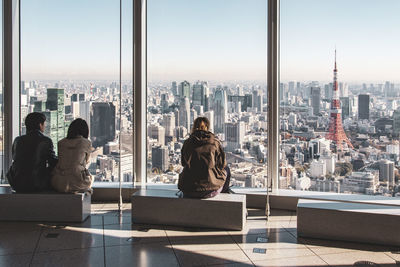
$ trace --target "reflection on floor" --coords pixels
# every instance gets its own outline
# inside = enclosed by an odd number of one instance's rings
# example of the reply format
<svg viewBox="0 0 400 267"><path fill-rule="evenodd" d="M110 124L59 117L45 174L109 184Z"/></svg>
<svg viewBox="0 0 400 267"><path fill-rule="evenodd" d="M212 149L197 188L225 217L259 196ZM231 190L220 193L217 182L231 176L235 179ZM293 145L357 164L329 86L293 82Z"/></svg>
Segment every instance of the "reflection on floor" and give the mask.
<svg viewBox="0 0 400 267"><path fill-rule="evenodd" d="M288 211L273 210L269 221L267 223L262 210L250 210L246 228L242 231L218 231L142 225L130 225L130 204L126 204L121 217L117 211L117 205L112 203L92 204L92 217L83 223L66 225L58 224L12 223L0 222L0 266L140 266L290 266L400 266L400 248L396 248L340 242L296 238L296 214ZM367 265L366 261L377 263L375 265Z"/></svg>

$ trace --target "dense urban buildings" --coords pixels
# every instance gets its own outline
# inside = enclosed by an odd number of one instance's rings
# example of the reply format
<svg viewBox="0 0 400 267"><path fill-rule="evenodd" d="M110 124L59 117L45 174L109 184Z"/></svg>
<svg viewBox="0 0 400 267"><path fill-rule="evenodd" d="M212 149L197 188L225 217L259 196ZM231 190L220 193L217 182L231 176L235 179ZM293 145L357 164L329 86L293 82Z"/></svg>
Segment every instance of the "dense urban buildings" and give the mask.
<svg viewBox="0 0 400 267"><path fill-rule="evenodd" d="M280 85L280 146L279 187L285 189L384 195L393 196L399 193L399 172L400 150L399 142L400 120L400 94L395 90L398 86L388 82L377 84L348 84L338 81L335 66L333 83L289 81ZM148 183L176 183L181 170L180 153L184 141L190 133L194 119L198 116L209 117L211 131L215 132L224 145L228 164L232 171L232 185L243 187L265 187L267 183L267 86L259 82L188 81L149 81L147 96L147 167ZM132 84L122 85L122 101L118 101L119 85L114 82L70 82L30 81L23 82L21 100L22 117L32 111L43 111L49 121L45 132L55 143L66 135L66 129L72 120L79 117L88 121L93 148L89 169L95 176L96 181L117 181L132 182L132 159L133 109Z"/></svg>

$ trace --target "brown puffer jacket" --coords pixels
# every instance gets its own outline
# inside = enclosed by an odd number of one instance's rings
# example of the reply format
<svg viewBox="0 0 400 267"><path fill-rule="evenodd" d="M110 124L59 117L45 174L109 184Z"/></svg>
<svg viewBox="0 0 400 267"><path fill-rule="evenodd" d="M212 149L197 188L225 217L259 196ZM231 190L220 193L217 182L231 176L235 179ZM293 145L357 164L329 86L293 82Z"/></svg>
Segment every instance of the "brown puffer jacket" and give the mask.
<svg viewBox="0 0 400 267"><path fill-rule="evenodd" d="M206 131L198 130L193 133L184 143L181 153L181 163L183 167L183 171L179 176L178 188L184 193L193 192L214 191L222 187L226 179L226 170L225 172L226 162L225 155L220 141L216 138L214 134Z"/></svg>

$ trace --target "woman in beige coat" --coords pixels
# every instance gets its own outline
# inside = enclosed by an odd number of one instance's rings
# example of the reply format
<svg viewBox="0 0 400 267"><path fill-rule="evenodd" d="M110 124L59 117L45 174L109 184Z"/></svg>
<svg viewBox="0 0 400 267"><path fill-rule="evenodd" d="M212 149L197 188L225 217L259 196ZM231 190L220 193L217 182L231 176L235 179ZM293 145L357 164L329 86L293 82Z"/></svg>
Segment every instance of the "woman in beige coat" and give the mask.
<svg viewBox="0 0 400 267"><path fill-rule="evenodd" d="M92 191L91 187L93 183L93 179L86 167L89 160L92 147L91 143L88 139L89 131L86 121L82 119L76 119L69 126L67 137L58 142L58 162L52 173L52 178L51 182L54 189L57 191L65 193L71 193Z"/></svg>

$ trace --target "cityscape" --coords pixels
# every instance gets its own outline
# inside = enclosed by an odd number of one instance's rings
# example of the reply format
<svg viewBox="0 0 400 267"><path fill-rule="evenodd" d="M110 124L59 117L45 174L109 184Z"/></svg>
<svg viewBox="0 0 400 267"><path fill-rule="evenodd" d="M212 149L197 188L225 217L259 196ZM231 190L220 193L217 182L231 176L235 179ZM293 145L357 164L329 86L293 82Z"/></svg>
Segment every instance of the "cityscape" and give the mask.
<svg viewBox="0 0 400 267"><path fill-rule="evenodd" d="M280 84L280 169L279 188L285 189L395 196L399 196L399 162L400 148L398 137L400 130L400 104L398 86L388 81L380 84L347 84L337 80L337 69L335 64L332 83L290 81ZM267 184L267 89L265 84L246 82L173 81L169 82L149 82L147 101L147 167L148 183L176 184L181 170L180 153L184 141L190 133L194 119L199 116L206 116L211 121L211 129L223 143L227 160L232 172L231 186L264 188ZM133 107L132 84L123 84L121 99L119 95L119 84L115 82L66 81L62 82L31 81L21 83L21 118L34 111L43 112L47 118L46 133L55 144L65 136L69 122L79 117L88 121L93 148L89 168L97 182L114 182L118 181L133 182L133 146L132 142L133 124ZM26 130L21 124L22 134Z"/></svg>

